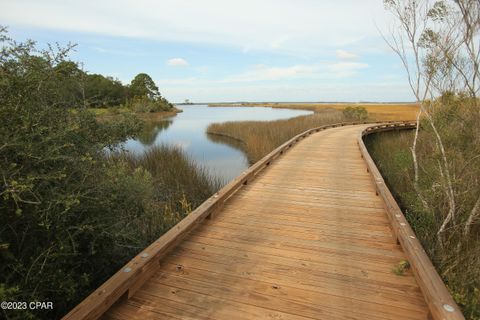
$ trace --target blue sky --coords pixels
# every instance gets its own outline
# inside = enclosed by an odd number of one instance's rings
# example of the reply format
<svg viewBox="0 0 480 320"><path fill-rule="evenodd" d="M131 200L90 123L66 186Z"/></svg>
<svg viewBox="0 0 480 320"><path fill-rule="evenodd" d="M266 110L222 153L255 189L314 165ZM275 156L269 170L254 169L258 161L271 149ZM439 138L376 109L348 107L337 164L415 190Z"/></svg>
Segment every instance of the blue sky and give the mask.
<svg viewBox="0 0 480 320"><path fill-rule="evenodd" d="M161 94L176 103L188 99L195 102L236 101L412 101L413 97L408 87L404 71L398 59L386 45L378 30L388 33L391 19L383 7L382 0L245 0L241 1L227 0L116 0L91 1L49 0L0 0L0 24L8 26L10 35L17 40L32 39L41 44L57 42L64 44L71 42L78 44L71 58L84 63L84 69L90 72L113 76L128 84L137 73L144 72L150 74L160 88Z"/></svg>

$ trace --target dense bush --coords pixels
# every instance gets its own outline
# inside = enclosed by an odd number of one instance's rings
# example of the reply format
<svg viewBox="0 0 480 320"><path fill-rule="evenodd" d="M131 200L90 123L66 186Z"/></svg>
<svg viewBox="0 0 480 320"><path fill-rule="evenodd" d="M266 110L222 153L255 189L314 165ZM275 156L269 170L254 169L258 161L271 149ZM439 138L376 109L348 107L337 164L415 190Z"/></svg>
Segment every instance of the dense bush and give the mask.
<svg viewBox="0 0 480 320"><path fill-rule="evenodd" d="M150 76L144 73L140 73L132 80L128 88L130 98L127 102L127 107L136 112L142 113L151 112L169 111L173 109L173 105L165 98L161 96L158 88Z"/></svg>
<svg viewBox="0 0 480 320"><path fill-rule="evenodd" d="M358 106L356 107L349 106L342 111L346 119L350 120L359 121L363 121L368 119L368 112L365 107Z"/></svg>
<svg viewBox="0 0 480 320"><path fill-rule="evenodd" d="M118 80L98 74L84 74L80 81L84 81L84 87L80 88L85 91L80 92L85 95L85 106L96 108L103 107L115 107L124 104L129 94L127 86L125 86Z"/></svg>
<svg viewBox="0 0 480 320"><path fill-rule="evenodd" d="M153 112L168 111L173 109L173 105L169 103L166 99L162 98L157 99L153 100L145 96L140 96L132 98L128 101L127 106L130 109L135 112L144 113Z"/></svg>
<svg viewBox="0 0 480 320"><path fill-rule="evenodd" d="M398 134L388 133L376 135L368 139L368 147L391 188L403 206L407 218L455 299L469 319L480 319L480 235L479 204L480 184L478 178L480 174L480 115L470 99L457 96L443 96L438 101L430 102L429 107L436 129L442 138L446 156L448 160L448 166L455 205L454 216L448 223L444 231L440 231L452 204L448 200L449 184L445 171L440 165L443 160L441 151L436 142L437 138L430 121L422 118L416 149L420 170L416 187L414 181L413 159L411 149L414 137L414 132ZM472 213L474 218L469 222Z"/></svg>
<svg viewBox="0 0 480 320"><path fill-rule="evenodd" d="M142 160L106 157L106 150L138 132L141 123L134 118L123 117L114 122L97 122L94 115L82 108L72 113L66 96L75 85L76 77L65 71L68 49L38 51L33 42L15 43L1 30L0 36L0 187L0 301L53 301L55 310L39 311L0 311L0 318L13 319L52 319L59 318L111 275L135 254L175 223L210 194L215 186L177 150L166 148L150 153L151 159L148 165ZM172 180L172 163L178 180ZM202 189L192 189L191 183Z"/></svg>

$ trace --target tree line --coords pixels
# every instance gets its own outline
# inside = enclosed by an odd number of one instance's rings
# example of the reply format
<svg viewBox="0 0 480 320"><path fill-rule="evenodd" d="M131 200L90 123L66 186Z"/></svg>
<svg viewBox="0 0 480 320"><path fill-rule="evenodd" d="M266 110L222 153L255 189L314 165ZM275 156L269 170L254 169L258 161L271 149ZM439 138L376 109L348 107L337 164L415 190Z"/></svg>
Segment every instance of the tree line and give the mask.
<svg viewBox="0 0 480 320"><path fill-rule="evenodd" d="M147 112L166 111L172 109L173 105L165 98L160 94L159 89L151 77L145 73L138 73L129 84L125 85L119 80L112 77L99 74L92 74L84 71L78 63L70 60L62 60L53 67L53 71L58 80L59 88L59 106L66 108L110 108L123 106L139 112ZM40 55L30 57L29 61L30 67L43 68L48 68L50 63L47 58Z"/></svg>

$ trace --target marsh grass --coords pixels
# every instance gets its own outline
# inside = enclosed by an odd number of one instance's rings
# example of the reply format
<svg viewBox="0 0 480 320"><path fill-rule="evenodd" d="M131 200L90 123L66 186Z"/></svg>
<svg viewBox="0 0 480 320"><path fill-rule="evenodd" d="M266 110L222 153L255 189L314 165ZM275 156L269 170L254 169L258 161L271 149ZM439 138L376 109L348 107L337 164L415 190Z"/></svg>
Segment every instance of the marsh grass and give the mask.
<svg viewBox="0 0 480 320"><path fill-rule="evenodd" d="M130 189L131 193L138 194L137 198L143 198L143 212L128 223L132 233L131 244L139 250L147 246L171 228L220 188L221 184L219 180L211 176L203 167L199 166L184 153L179 147L163 145L155 145L142 154L135 154L125 151L108 154L107 163L112 167L121 167L127 177L136 177L136 183L132 186L136 190ZM120 196L118 201L122 201Z"/></svg>
<svg viewBox="0 0 480 320"><path fill-rule="evenodd" d="M140 167L144 168L152 175L154 183L156 187L156 198L162 201L166 201L171 198L178 198L183 194L187 195L190 203L195 207L197 206L217 190L219 186L219 182L210 176L204 168L198 165L185 154L178 146L157 145L145 151L143 155L134 155L130 153L121 153L122 158L132 169Z"/></svg>
<svg viewBox="0 0 480 320"><path fill-rule="evenodd" d="M232 138L243 143L243 148L246 153L250 163L254 163L283 143L289 139L302 132L312 128L328 124L346 121L345 117L341 111L327 108L310 115L296 117L291 119L271 121L248 121L217 123L211 124L207 129L207 133Z"/></svg>
<svg viewBox="0 0 480 320"><path fill-rule="evenodd" d="M467 237L463 234L464 221L474 204L479 191L478 178L480 174L480 166L475 161L480 147L473 137L478 136L478 130L473 127L474 123L463 122L459 131L452 129L460 123L449 121L451 128L445 127L449 132L447 147L447 153L452 160L451 168L455 176L454 186L458 205L456 215L457 223L448 227L445 244L438 243L437 233L448 210L444 194L441 175L437 172L436 150L427 129L421 131L417 147L417 156L420 160L422 175L419 182L424 198L428 201L430 208L426 210L419 199L413 184L413 162L410 150L415 132L393 132L381 133L370 136L366 139L368 149L410 224L455 300L461 307L467 319L480 319L480 227L478 220ZM469 130L477 131L470 135Z"/></svg>
<svg viewBox="0 0 480 320"><path fill-rule="evenodd" d="M124 164L132 175L141 173L147 176L148 185L143 193L149 195L146 214L139 218L135 225L139 234L149 240L144 242L146 245L155 240L163 233L167 231L203 202L221 187L221 181L211 176L203 167L199 166L192 160L178 147L173 146L159 145L151 148L140 155L133 154L125 151L118 152L110 155L108 161L112 164Z"/></svg>

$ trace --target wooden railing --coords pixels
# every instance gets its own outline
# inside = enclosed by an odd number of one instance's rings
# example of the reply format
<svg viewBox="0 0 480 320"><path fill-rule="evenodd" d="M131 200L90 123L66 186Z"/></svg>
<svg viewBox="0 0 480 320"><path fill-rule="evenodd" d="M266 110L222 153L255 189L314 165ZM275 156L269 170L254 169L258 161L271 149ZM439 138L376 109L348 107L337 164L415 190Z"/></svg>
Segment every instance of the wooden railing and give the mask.
<svg viewBox="0 0 480 320"><path fill-rule="evenodd" d="M179 243L184 239L187 234L206 218L213 218L216 212L218 212L229 198L255 178L258 174L267 167L276 159L298 142L311 134L327 129L341 126L359 124L364 124L368 122L344 122L311 129L297 135L274 150L241 174L208 199L172 228L140 253L73 309L63 318L64 320L97 319L109 309L115 302L130 298L159 268L160 260ZM405 122L388 121L390 122L381 122L381 128L391 130L390 125L407 126ZM454 314L458 314L458 308L450 299L444 303L455 309ZM444 319L461 319L461 318L444 317ZM431 315L437 315L435 309ZM359 147L364 148L363 141ZM445 288L440 279L440 284Z"/></svg>
<svg viewBox="0 0 480 320"><path fill-rule="evenodd" d="M464 318L459 308L451 296L442 280L434 267L391 193L377 167L368 152L362 138L370 134L385 131L416 128L416 122L407 121L399 123L389 123L368 127L359 134L357 140L362 156L366 162L368 170L375 185L377 195L382 198L392 229L395 238L402 247L406 255L415 277L424 297L429 309L431 318L435 320L445 319L452 320L459 320Z"/></svg>

